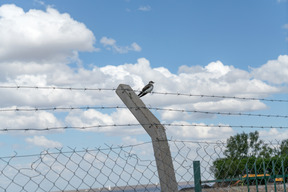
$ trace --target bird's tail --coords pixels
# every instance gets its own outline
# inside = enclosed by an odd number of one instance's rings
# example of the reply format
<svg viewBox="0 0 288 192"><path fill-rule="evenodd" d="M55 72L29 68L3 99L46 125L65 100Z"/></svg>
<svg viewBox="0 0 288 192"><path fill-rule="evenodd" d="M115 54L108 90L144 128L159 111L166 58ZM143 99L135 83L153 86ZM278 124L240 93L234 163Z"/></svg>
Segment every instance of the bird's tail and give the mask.
<svg viewBox="0 0 288 192"><path fill-rule="evenodd" d="M148 93L142 93L138 95L139 97L140 98L146 95Z"/></svg>

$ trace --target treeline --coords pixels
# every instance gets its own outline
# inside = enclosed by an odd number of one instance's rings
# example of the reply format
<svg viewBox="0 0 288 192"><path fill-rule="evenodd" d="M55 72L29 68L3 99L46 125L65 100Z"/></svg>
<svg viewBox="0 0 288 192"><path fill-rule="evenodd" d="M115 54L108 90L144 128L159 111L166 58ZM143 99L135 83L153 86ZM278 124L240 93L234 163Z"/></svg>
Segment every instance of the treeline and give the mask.
<svg viewBox="0 0 288 192"><path fill-rule="evenodd" d="M283 171L287 174L288 162L288 139L284 140L278 144L269 144L260 139L258 131L254 131L256 132L238 134L227 139L227 145L225 150L223 153L225 157L216 159L213 163L213 166L210 168L214 175L215 179L240 178L247 174L257 174L257 175L265 173L271 175L282 175ZM262 179L262 184L264 181Z"/></svg>

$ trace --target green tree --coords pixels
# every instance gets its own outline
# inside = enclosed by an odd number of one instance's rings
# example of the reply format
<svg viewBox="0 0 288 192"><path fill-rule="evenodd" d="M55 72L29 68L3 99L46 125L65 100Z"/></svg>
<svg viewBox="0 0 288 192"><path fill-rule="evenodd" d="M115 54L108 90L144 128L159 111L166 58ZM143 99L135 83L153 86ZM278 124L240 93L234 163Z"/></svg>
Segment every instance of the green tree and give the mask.
<svg viewBox="0 0 288 192"><path fill-rule="evenodd" d="M277 152L275 153L275 150L274 150L270 147L269 146L267 143L263 143L261 147L261 149L259 153L258 157L268 158L272 156L274 153L276 154Z"/></svg>
<svg viewBox="0 0 288 192"><path fill-rule="evenodd" d="M247 173L255 174L255 166L257 170L257 174L263 174L266 170L266 173L273 175L272 166L273 168L272 161L275 165L275 169L276 173L280 174L282 170L282 163L284 163L284 167L288 167L288 139L282 141L280 147L277 149L272 149L269 144L265 143L259 137L259 131L248 133L239 133L227 139L226 148L223 153L225 157L216 159L210 169L214 174L215 179L234 178L240 178ZM263 184L264 180L262 179L257 182ZM223 182L227 184L232 184L229 182ZM264 169L264 164L265 165L265 171Z"/></svg>
<svg viewBox="0 0 288 192"><path fill-rule="evenodd" d="M264 143L264 141L259 139L259 133L260 132L256 131L255 132L245 133L244 132L240 134L239 133L234 136L232 136L228 139L227 140L227 147L225 151L224 150L224 155L229 158L241 158L249 156L262 157L266 157L271 155L273 151L268 145ZM288 141L287 143L287 153L288 151Z"/></svg>
<svg viewBox="0 0 288 192"><path fill-rule="evenodd" d="M251 155L252 156L256 156L260 153L261 149L261 147L262 147L264 143L263 140L259 140L259 132L257 131L253 132L250 132L249 135L249 141L250 139L249 145L251 152L250 151Z"/></svg>
<svg viewBox="0 0 288 192"><path fill-rule="evenodd" d="M288 139L285 140L284 139L281 143L280 148L280 154L282 155L286 155L287 157L288 153Z"/></svg>
<svg viewBox="0 0 288 192"><path fill-rule="evenodd" d="M230 136L229 140L228 138L227 141L227 148L224 152L224 154L225 156L230 158L243 157L247 156L249 147L248 142L248 134L247 134L243 132L243 133L235 135L236 136Z"/></svg>

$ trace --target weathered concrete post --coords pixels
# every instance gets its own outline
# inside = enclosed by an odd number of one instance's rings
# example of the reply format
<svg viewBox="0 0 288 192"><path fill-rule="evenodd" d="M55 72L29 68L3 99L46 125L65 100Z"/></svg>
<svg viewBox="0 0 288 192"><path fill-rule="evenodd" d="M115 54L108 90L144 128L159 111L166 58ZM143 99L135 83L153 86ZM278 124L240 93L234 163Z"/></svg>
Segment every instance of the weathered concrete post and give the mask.
<svg viewBox="0 0 288 192"><path fill-rule="evenodd" d="M165 128L161 125L159 120L153 115L149 109L147 109L145 105L139 97L134 92L129 85L121 84L117 88L116 92L123 102L143 127L152 139L154 154L156 161L157 167L160 183L161 188L161 192L174 192L178 191L178 183L177 185L174 169L170 150L165 132Z"/></svg>

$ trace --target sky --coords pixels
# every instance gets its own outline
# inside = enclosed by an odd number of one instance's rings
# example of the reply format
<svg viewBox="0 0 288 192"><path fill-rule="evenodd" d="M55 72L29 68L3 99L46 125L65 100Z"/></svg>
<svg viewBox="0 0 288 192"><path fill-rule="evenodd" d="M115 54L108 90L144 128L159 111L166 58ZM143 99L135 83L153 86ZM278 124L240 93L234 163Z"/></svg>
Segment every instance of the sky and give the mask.
<svg viewBox="0 0 288 192"><path fill-rule="evenodd" d="M104 0L88 1L54 0L0 0L0 128L0 155L39 153L43 149L65 147L90 148L106 145L127 145L150 141L149 137L141 126L97 126L98 125L118 125L139 123L126 108L110 109L104 107L125 106L113 90L120 84L128 84L137 92L152 79L155 83L154 93L141 98L147 107L184 110L180 112L168 110L151 110L162 123L180 124L186 126L166 126L167 137L179 140L208 141L225 140L231 136L244 131L248 132L258 130L261 138L271 140L288 138L288 130L276 127L287 127L288 105L287 101L288 85L288 2L284 0L217 0L183 0L179 1L165 0ZM66 129L43 131L36 130L59 127L90 127L97 127L88 129ZM188 110L225 113L240 113L244 115L231 115L192 113ZM236 125L245 126L269 126L271 129L257 129L232 127ZM189 96L181 94L209 95L227 96L223 98ZM36 89L40 87L79 88L79 90L59 89ZM16 109L42 109L49 107L57 110L20 111ZM103 109L74 109L86 106L103 107ZM158 93L180 93L180 95L165 95ZM226 97L241 97L254 99L235 99ZM264 115L279 115L283 117L268 117ZM260 114L259 118L250 114ZM98 88L113 89L105 91ZM22 129L37 129L27 131ZM273 102L265 100L270 98ZM58 108L71 108L65 110Z"/></svg>

